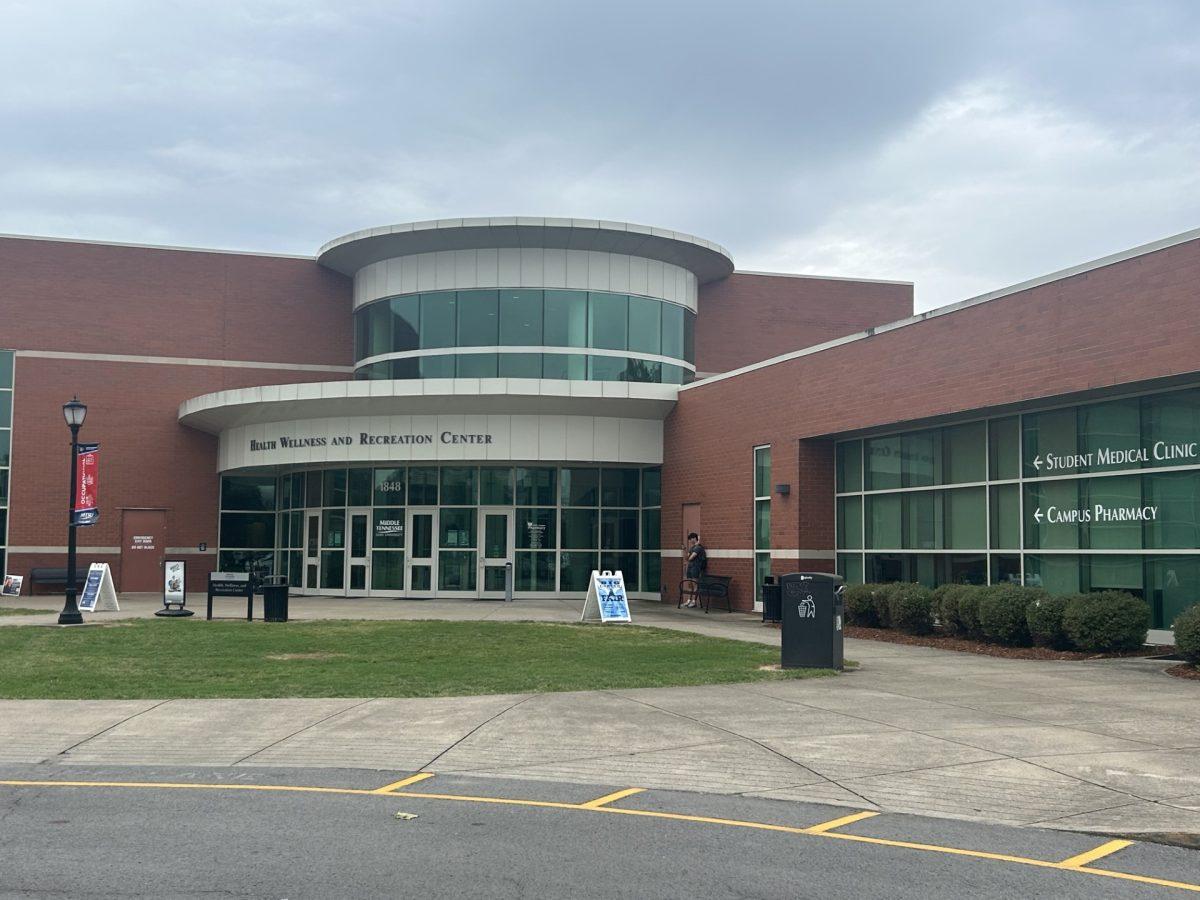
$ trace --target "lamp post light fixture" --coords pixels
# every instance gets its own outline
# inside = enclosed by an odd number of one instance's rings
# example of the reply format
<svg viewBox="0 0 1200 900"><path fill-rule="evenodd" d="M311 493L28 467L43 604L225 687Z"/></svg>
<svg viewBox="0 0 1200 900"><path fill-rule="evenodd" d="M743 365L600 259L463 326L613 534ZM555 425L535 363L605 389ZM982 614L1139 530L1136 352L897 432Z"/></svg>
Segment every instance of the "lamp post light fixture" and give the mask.
<svg viewBox="0 0 1200 900"><path fill-rule="evenodd" d="M77 528L74 517L74 508L77 492L78 433L86 418L87 406L75 397L62 406L65 420L71 431L70 497L68 507L68 550L66 591L64 607L58 618L58 625L83 624L83 619L77 604L76 570Z"/></svg>

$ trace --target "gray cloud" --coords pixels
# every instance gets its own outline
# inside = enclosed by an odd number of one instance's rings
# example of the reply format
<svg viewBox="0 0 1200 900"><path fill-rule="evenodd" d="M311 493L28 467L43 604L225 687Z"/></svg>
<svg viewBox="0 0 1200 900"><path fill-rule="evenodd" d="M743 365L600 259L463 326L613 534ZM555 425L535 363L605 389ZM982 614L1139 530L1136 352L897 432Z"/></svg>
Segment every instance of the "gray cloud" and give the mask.
<svg viewBox="0 0 1200 900"><path fill-rule="evenodd" d="M1200 72L1200 7L1190 2L830 3L527 2L495 2L12 3L0 5L0 122L0 231L308 253L339 232L407 219L480 214L580 215L641 221L699 233L729 246L741 267L916 280L919 306L928 307L1199 225L1197 98Z"/></svg>

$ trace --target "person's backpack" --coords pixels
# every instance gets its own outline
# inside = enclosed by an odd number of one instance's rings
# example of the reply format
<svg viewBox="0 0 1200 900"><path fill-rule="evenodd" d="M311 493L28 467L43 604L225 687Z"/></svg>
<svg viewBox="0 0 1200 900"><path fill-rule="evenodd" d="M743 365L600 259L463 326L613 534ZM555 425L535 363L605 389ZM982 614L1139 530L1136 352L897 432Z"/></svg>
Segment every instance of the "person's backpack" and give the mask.
<svg viewBox="0 0 1200 900"><path fill-rule="evenodd" d="M696 545L700 550L697 561L699 566L699 570L701 574L705 574L707 570L707 560L708 562L707 552L701 543Z"/></svg>

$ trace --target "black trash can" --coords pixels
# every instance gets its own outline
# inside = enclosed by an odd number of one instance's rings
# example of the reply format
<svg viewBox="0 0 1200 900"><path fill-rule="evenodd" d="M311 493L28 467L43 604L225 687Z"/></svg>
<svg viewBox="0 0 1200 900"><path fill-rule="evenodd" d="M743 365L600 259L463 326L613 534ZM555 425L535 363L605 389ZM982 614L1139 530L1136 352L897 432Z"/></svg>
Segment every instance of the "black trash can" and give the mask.
<svg viewBox="0 0 1200 900"><path fill-rule="evenodd" d="M765 576L761 587L762 609L762 622L779 622L781 618L781 586L777 584L774 576Z"/></svg>
<svg viewBox="0 0 1200 900"><path fill-rule="evenodd" d="M289 583L286 576L267 576L262 583L264 622L288 622L289 591Z"/></svg>
<svg viewBox="0 0 1200 900"><path fill-rule="evenodd" d="M826 573L793 573L781 576L782 622L781 649L781 663L784 668L809 667L841 670L843 666L843 633L844 601L842 595L842 577Z"/></svg>

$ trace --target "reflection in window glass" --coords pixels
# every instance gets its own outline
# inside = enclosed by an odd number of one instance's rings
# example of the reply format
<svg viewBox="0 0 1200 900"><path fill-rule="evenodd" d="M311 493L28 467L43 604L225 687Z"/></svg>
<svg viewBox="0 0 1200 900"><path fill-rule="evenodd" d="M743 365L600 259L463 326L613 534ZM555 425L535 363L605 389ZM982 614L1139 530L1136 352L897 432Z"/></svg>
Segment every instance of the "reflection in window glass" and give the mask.
<svg viewBox="0 0 1200 900"><path fill-rule="evenodd" d="M581 380L587 380L587 357L581 354L559 354L545 353L542 358L543 372L542 377L549 379Z"/></svg>
<svg viewBox="0 0 1200 900"><path fill-rule="evenodd" d="M392 325L392 350L397 352L415 350L419 348L419 323L420 299L418 295L393 298L390 302Z"/></svg>
<svg viewBox="0 0 1200 900"><path fill-rule="evenodd" d="M684 325L685 311L683 307L672 303L662 303L661 308L661 355L680 359L684 359Z"/></svg>
<svg viewBox="0 0 1200 900"><path fill-rule="evenodd" d="M265 510L274 511L276 507L276 481L274 476L223 476L221 480L221 508L225 510Z"/></svg>
<svg viewBox="0 0 1200 900"><path fill-rule="evenodd" d="M661 468L654 467L642 469L642 506L661 506Z"/></svg>
<svg viewBox="0 0 1200 900"><path fill-rule="evenodd" d="M400 467L374 469L374 505L386 506L403 505L405 501L405 469Z"/></svg>
<svg viewBox="0 0 1200 900"><path fill-rule="evenodd" d="M1020 421L1018 415L1006 418L992 420L988 423L990 444L989 449L990 477L995 480L1014 479L1019 477L1020 436Z"/></svg>
<svg viewBox="0 0 1200 900"><path fill-rule="evenodd" d="M850 492L862 490L862 441L847 441L837 444L837 484L836 491L841 492Z"/></svg>
<svg viewBox="0 0 1200 900"><path fill-rule="evenodd" d="M271 513L222 513L220 517L220 544L222 548L273 548L275 536L275 515Z"/></svg>
<svg viewBox="0 0 1200 900"><path fill-rule="evenodd" d="M588 380L597 381L621 381L625 380L626 365L627 361L623 358L603 356L589 356L588 361Z"/></svg>
<svg viewBox="0 0 1200 900"><path fill-rule="evenodd" d="M513 499L513 473L511 467L485 467L480 470L480 505L512 505Z"/></svg>
<svg viewBox="0 0 1200 900"><path fill-rule="evenodd" d="M541 346L543 342L543 292L539 290L506 290L500 292L499 299L500 323L499 344L506 346Z"/></svg>
<svg viewBox="0 0 1200 900"><path fill-rule="evenodd" d="M1036 477L1042 475L1070 474L1078 470L1077 461L1078 440L1076 407L1033 414L1027 414L1023 417L1024 439L1024 477ZM1047 461L1046 456L1054 456L1053 464Z"/></svg>
<svg viewBox="0 0 1200 900"><path fill-rule="evenodd" d="M456 358L452 355L429 356L420 357L418 362L420 379L434 378L453 378L456 374Z"/></svg>
<svg viewBox="0 0 1200 900"><path fill-rule="evenodd" d="M345 526L346 514L344 510L325 510L322 514L322 528L321 543L324 548L343 548L345 544Z"/></svg>
<svg viewBox="0 0 1200 900"><path fill-rule="evenodd" d="M932 486L942 483L942 434L940 430L904 434L901 438L901 461L902 479L904 487L915 487Z"/></svg>
<svg viewBox="0 0 1200 900"><path fill-rule="evenodd" d="M371 506L373 487L372 470L368 468L355 468L348 471L347 506Z"/></svg>
<svg viewBox="0 0 1200 900"><path fill-rule="evenodd" d="M0 351L0 388L13 388L13 383L14 353L7 350L5 351Z"/></svg>
<svg viewBox="0 0 1200 900"><path fill-rule="evenodd" d="M1156 508L1156 518L1145 523L1146 547L1156 549L1200 549L1200 471L1148 474L1143 477L1145 504ZM1200 592L1195 599L1200 600Z"/></svg>
<svg viewBox="0 0 1200 900"><path fill-rule="evenodd" d="M944 530L942 492L914 492L902 494L902 505L904 518L903 547L907 549L941 549L944 545L943 528Z"/></svg>
<svg viewBox="0 0 1200 900"><path fill-rule="evenodd" d="M627 350L628 334L628 304L629 298L625 295L597 292L592 292L588 294L589 306L589 324L590 346L595 348L617 350Z"/></svg>
<svg viewBox="0 0 1200 900"><path fill-rule="evenodd" d="M11 433L9 429L0 429L0 465L6 466L10 465L10 437Z"/></svg>
<svg viewBox="0 0 1200 900"><path fill-rule="evenodd" d="M987 547L987 528L988 524L985 489L981 487L972 487L943 492L944 497L945 531L945 546L950 549L983 549Z"/></svg>
<svg viewBox="0 0 1200 900"><path fill-rule="evenodd" d="M563 468L561 472L562 505L567 506L597 506L599 502L599 469L593 468Z"/></svg>
<svg viewBox="0 0 1200 900"><path fill-rule="evenodd" d="M418 506L430 506L437 505L438 499L438 469L434 466L426 466L424 467L410 467L408 471L409 489L409 505Z"/></svg>
<svg viewBox="0 0 1200 900"><path fill-rule="evenodd" d="M327 507L346 506L346 469L329 469L324 471L322 505Z"/></svg>
<svg viewBox="0 0 1200 900"><path fill-rule="evenodd" d="M638 510L602 509L600 521L600 549L638 549Z"/></svg>
<svg viewBox="0 0 1200 900"><path fill-rule="evenodd" d="M496 378L498 373L498 363L497 354L493 353L477 354L461 354L457 356L457 365L456 372L458 378Z"/></svg>
<svg viewBox="0 0 1200 900"><path fill-rule="evenodd" d="M1091 456L1090 462L1080 470L1084 471L1105 471L1129 468L1124 451L1138 451L1141 447L1141 406L1138 398L1090 405L1078 408L1079 452Z"/></svg>
<svg viewBox="0 0 1200 900"><path fill-rule="evenodd" d="M556 578L555 565L555 552L517 552L514 570L514 589L518 591L554 591Z"/></svg>
<svg viewBox="0 0 1200 900"><path fill-rule="evenodd" d="M518 505L529 506L553 506L556 502L556 468L516 468L516 501Z"/></svg>
<svg viewBox="0 0 1200 900"><path fill-rule="evenodd" d="M499 342L498 292L493 290L465 290L457 292L457 337L456 346L462 347L477 346L496 346Z"/></svg>
<svg viewBox="0 0 1200 900"><path fill-rule="evenodd" d="M864 451L866 459L866 490L877 490L899 488L903 486L901 480L901 441L898 435L868 440L864 442Z"/></svg>
<svg viewBox="0 0 1200 900"><path fill-rule="evenodd" d="M392 344L390 305L386 302L376 302L365 307L362 313L366 317L367 325L365 356L374 356L390 352Z"/></svg>
<svg viewBox="0 0 1200 900"><path fill-rule="evenodd" d="M867 547L874 549L899 549L902 545L902 515L901 494L865 496L865 511L867 531Z"/></svg>
<svg viewBox="0 0 1200 900"><path fill-rule="evenodd" d="M1200 439L1200 389L1174 392L1159 396L1143 398L1144 444L1153 451L1147 464L1155 466L1194 465L1200 462L1200 456L1196 452L1195 442ZM1184 455L1175 455L1174 448L1184 448Z"/></svg>
<svg viewBox="0 0 1200 900"><path fill-rule="evenodd" d="M420 348L456 347L456 322L457 310L456 297L453 292L420 294Z"/></svg>
<svg viewBox="0 0 1200 900"><path fill-rule="evenodd" d="M572 551L560 553L560 591L585 592L589 587L591 571L598 569L599 555L596 551Z"/></svg>
<svg viewBox="0 0 1200 900"><path fill-rule="evenodd" d="M579 291L564 291L546 290L544 294L544 345L556 347L588 347L588 330L587 295Z"/></svg>
<svg viewBox="0 0 1200 900"><path fill-rule="evenodd" d="M504 378L542 378L542 355L534 353L500 353L498 360L498 376Z"/></svg>
<svg viewBox="0 0 1200 900"><path fill-rule="evenodd" d="M446 505L475 505L477 501L477 469L472 466L463 467L457 466L443 466L441 470L441 504Z"/></svg>
<svg viewBox="0 0 1200 900"><path fill-rule="evenodd" d="M390 590L399 591L404 589L404 561L405 555L403 551L377 551L372 553L371 585L373 590Z"/></svg>
<svg viewBox="0 0 1200 900"><path fill-rule="evenodd" d="M661 353L661 308L663 304L659 301L641 297L631 296L629 300L629 334L628 349L632 351L656 354Z"/></svg>
<svg viewBox="0 0 1200 900"><path fill-rule="evenodd" d="M597 509L561 509L561 547L567 549L593 549L599 547L599 522Z"/></svg>
<svg viewBox="0 0 1200 900"><path fill-rule="evenodd" d="M476 588L476 553L472 551L440 551L438 573L439 590L475 592Z"/></svg>
<svg viewBox="0 0 1200 900"><path fill-rule="evenodd" d="M843 497L837 499L837 547L847 549L860 549L862 545L862 497Z"/></svg>
<svg viewBox="0 0 1200 900"><path fill-rule="evenodd" d="M1020 504L1019 485L1013 484L991 486L990 514L991 518L991 546L996 549L1020 549Z"/></svg>
<svg viewBox="0 0 1200 900"><path fill-rule="evenodd" d="M626 360L624 369L618 380L629 382L650 383L660 383L662 379L662 363L655 361L651 361L630 358Z"/></svg>
<svg viewBox="0 0 1200 900"><path fill-rule="evenodd" d="M606 506L622 506L631 507L638 506L638 500L639 470L630 468L621 469L615 468L606 468L601 471L601 505Z"/></svg>
<svg viewBox="0 0 1200 900"><path fill-rule="evenodd" d="M985 455L986 451L986 423L981 421L944 429L942 438L944 459L945 483L981 482L986 479Z"/></svg>

